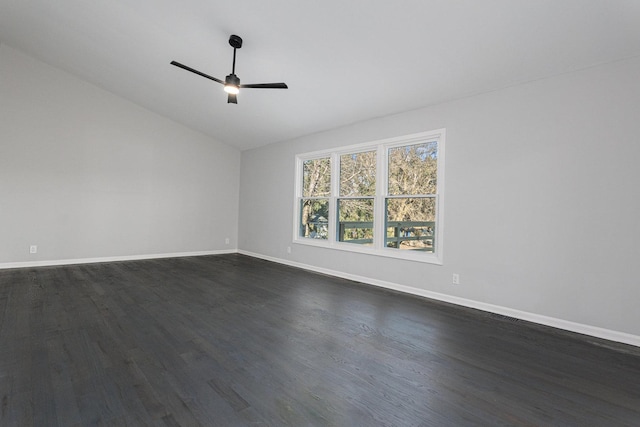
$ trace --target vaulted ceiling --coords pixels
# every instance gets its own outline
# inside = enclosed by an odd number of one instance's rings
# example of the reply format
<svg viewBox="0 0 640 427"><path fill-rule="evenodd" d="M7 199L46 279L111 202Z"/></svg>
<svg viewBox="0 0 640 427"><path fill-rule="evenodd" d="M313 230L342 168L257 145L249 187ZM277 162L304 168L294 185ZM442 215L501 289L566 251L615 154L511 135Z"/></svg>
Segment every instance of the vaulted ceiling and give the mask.
<svg viewBox="0 0 640 427"><path fill-rule="evenodd" d="M270 0L213 1L209 0L0 0L0 41L126 99L243 150L369 119L385 116L625 58L640 55L640 2L636 0L361 0ZM243 90L238 96L239 105L227 104L223 86L170 65L172 59L222 79L231 72L232 50L227 41L231 34L241 35L245 44L238 52L236 71L243 83L287 82L289 90Z"/></svg>

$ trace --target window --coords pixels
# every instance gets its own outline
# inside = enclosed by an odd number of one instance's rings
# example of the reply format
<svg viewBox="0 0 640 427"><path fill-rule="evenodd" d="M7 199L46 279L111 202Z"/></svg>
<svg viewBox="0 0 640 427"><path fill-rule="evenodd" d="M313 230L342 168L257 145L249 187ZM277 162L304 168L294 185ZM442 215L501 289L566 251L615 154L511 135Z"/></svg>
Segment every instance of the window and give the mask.
<svg viewBox="0 0 640 427"><path fill-rule="evenodd" d="M438 143L433 141L423 143L389 148L387 153L388 165L388 193L385 199L385 208L386 234L385 241L386 247L404 250L423 250L433 252L435 248L434 243L434 237L436 210L437 180L438 152Z"/></svg>
<svg viewBox="0 0 640 427"><path fill-rule="evenodd" d="M433 131L332 150L298 155L296 159L296 178L295 229L294 242L372 254L441 264L442 257L444 146L445 130Z"/></svg>
<svg viewBox="0 0 640 427"><path fill-rule="evenodd" d="M340 165L339 170L340 177L339 196L337 200L338 216L338 225L337 240L341 242L360 244L369 246L373 244L374 220L374 204L376 177L376 151L367 151L365 152L343 154L339 158Z"/></svg>
<svg viewBox="0 0 640 427"><path fill-rule="evenodd" d="M320 239L328 239L329 204L330 188L331 183L330 160L329 156L324 158L312 159L303 162L302 189L302 197L300 201L300 236L307 238Z"/></svg>

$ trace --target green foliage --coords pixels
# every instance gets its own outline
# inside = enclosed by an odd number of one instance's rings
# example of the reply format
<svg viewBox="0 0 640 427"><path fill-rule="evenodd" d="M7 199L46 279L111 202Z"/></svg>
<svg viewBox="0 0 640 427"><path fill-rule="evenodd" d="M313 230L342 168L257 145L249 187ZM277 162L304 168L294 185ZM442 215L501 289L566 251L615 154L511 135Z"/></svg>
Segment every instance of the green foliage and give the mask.
<svg viewBox="0 0 640 427"><path fill-rule="evenodd" d="M339 220L340 222L349 221L356 221L369 222L373 221L373 199L344 199L338 201Z"/></svg>
<svg viewBox="0 0 640 427"><path fill-rule="evenodd" d="M431 197L421 197L417 198L395 198L387 200L387 221L435 221L435 212L436 208L435 203L435 198Z"/></svg>
<svg viewBox="0 0 640 427"><path fill-rule="evenodd" d="M301 226L300 235L303 237L308 237L326 239L328 238L328 230L329 206L328 199L302 199L301 216Z"/></svg>

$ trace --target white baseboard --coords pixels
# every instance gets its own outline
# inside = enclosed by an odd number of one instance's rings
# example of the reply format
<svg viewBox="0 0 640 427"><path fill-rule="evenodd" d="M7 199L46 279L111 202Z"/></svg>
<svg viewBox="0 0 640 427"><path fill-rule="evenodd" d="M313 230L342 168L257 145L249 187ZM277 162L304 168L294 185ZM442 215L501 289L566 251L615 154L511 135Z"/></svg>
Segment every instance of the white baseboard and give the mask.
<svg viewBox="0 0 640 427"><path fill-rule="evenodd" d="M5 263L0 263L0 269L37 267L68 265L123 261L141 260L167 258L171 258L197 256L214 255L234 253L239 252L235 249L230 250L201 251L191 252L166 253L162 254L150 254L108 257L87 258L73 259L51 260Z"/></svg>
<svg viewBox="0 0 640 427"><path fill-rule="evenodd" d="M329 275L360 282L393 290L476 309L511 317L535 323L560 329L630 345L640 347L640 336L588 325L514 309L458 297L393 283L319 267L241 250L237 251L245 255L292 266Z"/></svg>

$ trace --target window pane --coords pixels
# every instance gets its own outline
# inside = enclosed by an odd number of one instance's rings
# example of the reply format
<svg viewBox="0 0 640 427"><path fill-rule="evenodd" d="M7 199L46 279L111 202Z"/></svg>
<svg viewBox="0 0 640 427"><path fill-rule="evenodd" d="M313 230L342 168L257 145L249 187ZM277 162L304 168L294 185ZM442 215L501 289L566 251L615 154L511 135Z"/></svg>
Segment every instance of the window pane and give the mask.
<svg viewBox="0 0 640 427"><path fill-rule="evenodd" d="M302 199L300 213L301 211L300 226L300 236L303 237L318 239L328 239L329 202L328 199Z"/></svg>
<svg viewBox="0 0 640 427"><path fill-rule="evenodd" d="M340 156L340 196L375 196L376 165L376 152L373 151L359 153L347 154Z"/></svg>
<svg viewBox="0 0 640 427"><path fill-rule="evenodd" d="M303 197L328 197L330 194L330 184L331 180L330 173L330 157L308 160L303 162Z"/></svg>
<svg viewBox="0 0 640 427"><path fill-rule="evenodd" d="M395 198L386 200L386 227L385 246L403 250L417 250L433 252L435 247L435 222L436 202L434 197L429 197L425 198Z"/></svg>
<svg viewBox="0 0 640 427"><path fill-rule="evenodd" d="M339 220L338 229L338 241L360 244L369 246L373 244L373 209L374 203L373 199L349 199L345 200L338 200L338 216Z"/></svg>
<svg viewBox="0 0 640 427"><path fill-rule="evenodd" d="M413 195L436 194L437 182L437 169L438 147L437 142L430 142L426 143L391 148L388 152L388 165L389 169L388 184L388 193L391 195Z"/></svg>

